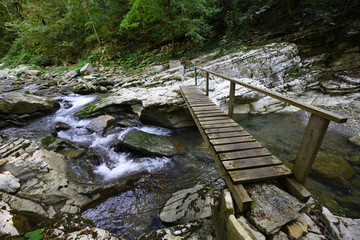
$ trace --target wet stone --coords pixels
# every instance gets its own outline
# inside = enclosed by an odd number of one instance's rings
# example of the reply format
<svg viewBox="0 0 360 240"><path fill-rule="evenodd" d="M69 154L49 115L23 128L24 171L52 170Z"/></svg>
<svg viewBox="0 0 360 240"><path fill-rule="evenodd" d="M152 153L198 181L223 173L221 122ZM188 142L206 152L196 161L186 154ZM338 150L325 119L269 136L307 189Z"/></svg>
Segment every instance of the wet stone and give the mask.
<svg viewBox="0 0 360 240"><path fill-rule="evenodd" d="M274 185L268 184L257 184L255 185L251 185L248 190L253 200L251 207L251 211L250 218L261 231L269 235L273 234L280 230L281 227L287 223L299 217L300 213L299 212L305 205L300 202L295 198L289 194L278 188Z"/></svg>
<svg viewBox="0 0 360 240"><path fill-rule="evenodd" d="M152 134L137 130L135 130L128 133L123 140L123 145L137 153L149 156L167 156L167 157L179 154L185 153L185 146L177 140L171 137Z"/></svg>

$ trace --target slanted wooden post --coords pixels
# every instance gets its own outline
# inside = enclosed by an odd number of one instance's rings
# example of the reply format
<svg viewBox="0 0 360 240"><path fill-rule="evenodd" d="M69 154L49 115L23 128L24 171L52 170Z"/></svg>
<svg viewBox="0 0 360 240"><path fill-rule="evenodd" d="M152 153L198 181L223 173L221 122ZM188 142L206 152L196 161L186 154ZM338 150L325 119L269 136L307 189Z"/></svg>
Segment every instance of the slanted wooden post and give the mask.
<svg viewBox="0 0 360 240"><path fill-rule="evenodd" d="M299 151L293 168L293 172L295 177L300 183L304 183L311 169L311 168L321 144L328 127L330 121L314 114L311 114Z"/></svg>
<svg viewBox="0 0 360 240"><path fill-rule="evenodd" d="M234 82L230 82L230 86L229 101L228 111L228 115L231 119L233 117L234 105L235 88L235 84Z"/></svg>
<svg viewBox="0 0 360 240"><path fill-rule="evenodd" d="M206 80L206 96L209 96L209 74L207 71Z"/></svg>
<svg viewBox="0 0 360 240"><path fill-rule="evenodd" d="M195 67L195 86L197 86L197 69Z"/></svg>

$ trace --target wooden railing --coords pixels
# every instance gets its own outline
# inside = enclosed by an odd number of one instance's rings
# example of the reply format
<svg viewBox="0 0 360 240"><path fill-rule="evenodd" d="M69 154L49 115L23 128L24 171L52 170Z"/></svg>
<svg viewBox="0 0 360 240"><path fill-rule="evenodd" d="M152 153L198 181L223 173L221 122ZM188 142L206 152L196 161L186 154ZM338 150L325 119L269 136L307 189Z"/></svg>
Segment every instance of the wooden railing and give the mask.
<svg viewBox="0 0 360 240"><path fill-rule="evenodd" d="M304 183L310 171L330 122L331 121L338 123L343 123L347 121L347 118L337 114L301 102L275 92L263 89L233 78L227 77L200 67L195 67L195 85L197 85L197 70L201 70L206 72L206 95L209 96L209 74L222 78L226 80L230 81L228 116L233 117L234 106L235 88L236 84L243 86L279 100L297 107L311 113L309 121L305 131L299 151L296 158L294 166L292 170L295 177L300 183Z"/></svg>

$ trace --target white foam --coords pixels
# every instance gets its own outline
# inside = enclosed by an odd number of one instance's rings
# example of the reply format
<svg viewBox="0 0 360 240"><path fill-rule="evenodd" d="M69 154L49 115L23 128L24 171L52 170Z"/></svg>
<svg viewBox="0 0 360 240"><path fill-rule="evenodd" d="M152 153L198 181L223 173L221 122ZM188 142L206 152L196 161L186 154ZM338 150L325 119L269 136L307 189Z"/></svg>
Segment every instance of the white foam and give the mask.
<svg viewBox="0 0 360 240"><path fill-rule="evenodd" d="M135 128L137 129L151 134L162 135L168 136L171 135L172 131L172 130L160 127L150 126L144 126L140 127Z"/></svg>
<svg viewBox="0 0 360 240"><path fill-rule="evenodd" d="M113 160L116 155L116 161L113 167L109 167L105 164L102 164L94 170L95 173L103 176L105 181L107 181L122 177L124 177L129 174L144 171L153 172L162 168L172 160L166 157L156 157L150 158L150 157L138 159L136 162L130 158L129 154L125 153L118 153L112 152L110 155Z"/></svg>

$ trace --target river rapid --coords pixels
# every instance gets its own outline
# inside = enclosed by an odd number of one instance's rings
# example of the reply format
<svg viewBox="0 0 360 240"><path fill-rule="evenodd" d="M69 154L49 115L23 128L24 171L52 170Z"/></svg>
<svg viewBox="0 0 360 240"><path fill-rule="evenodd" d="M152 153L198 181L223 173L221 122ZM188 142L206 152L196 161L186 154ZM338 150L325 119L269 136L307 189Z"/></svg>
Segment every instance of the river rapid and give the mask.
<svg viewBox="0 0 360 240"><path fill-rule="evenodd" d="M78 146L85 146L99 157L93 165L94 160L88 162L91 167L95 177L79 180L83 184L102 184L115 183L126 178L127 187L116 193L103 193L104 197L90 205L82 212L82 216L93 220L97 227L102 228L129 239L133 239L147 231L165 227L158 218L161 208L174 192L195 186L197 184L208 184L219 175L211 155L201 147L203 140L196 128L170 129L143 124L139 121L136 127L121 128L117 127L109 134L105 136L91 132L85 128L91 120L87 119L80 120L75 114L87 104L99 97L95 95L73 95L53 98L60 102L60 108L53 114L34 121L22 128L10 128L4 129L0 133L12 137L21 137L31 139L40 139L51 135L56 122L66 123L72 127L68 130L58 132L57 137L71 142ZM186 154L178 155L171 157L140 157L126 151L118 151L115 146L127 133L134 129L154 134L170 136L177 139L186 146ZM85 176L82 169L75 169L79 167L75 165L73 171L78 172L78 176Z"/></svg>

